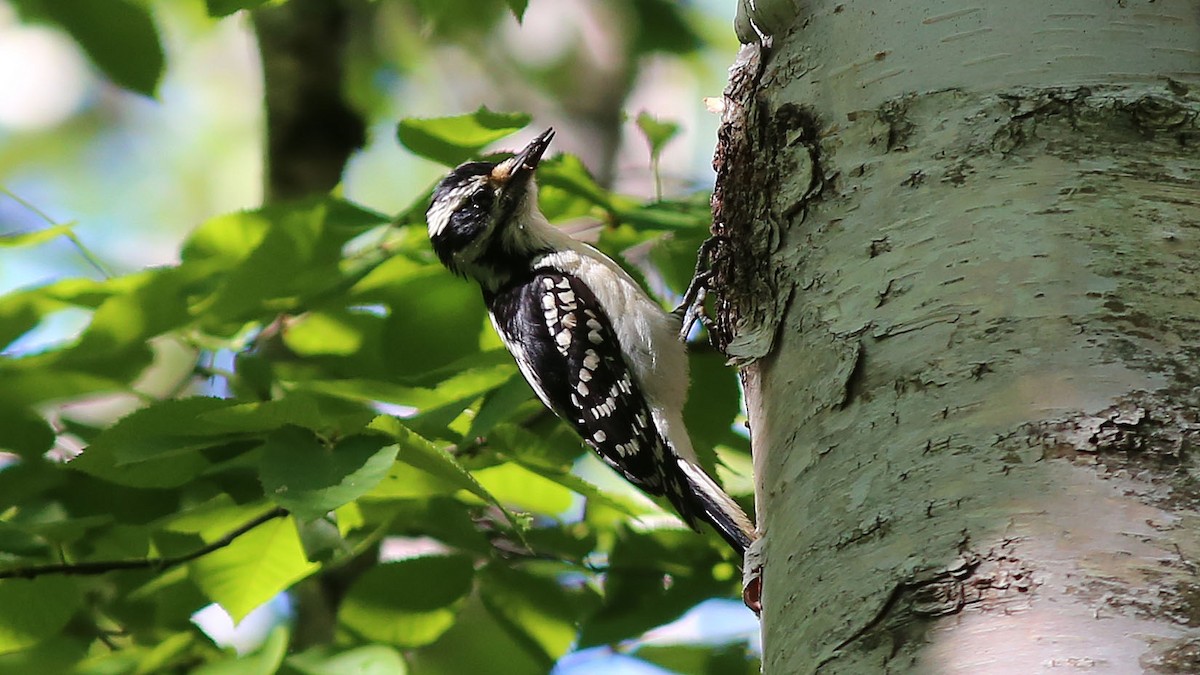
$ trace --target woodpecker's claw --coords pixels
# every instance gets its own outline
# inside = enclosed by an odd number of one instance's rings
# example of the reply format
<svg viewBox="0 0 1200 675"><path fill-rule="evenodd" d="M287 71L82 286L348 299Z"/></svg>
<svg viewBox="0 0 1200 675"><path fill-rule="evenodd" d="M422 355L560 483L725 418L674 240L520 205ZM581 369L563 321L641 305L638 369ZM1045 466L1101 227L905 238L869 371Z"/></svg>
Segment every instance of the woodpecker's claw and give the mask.
<svg viewBox="0 0 1200 675"><path fill-rule="evenodd" d="M711 269L715 251L727 241L727 237L714 235L703 242L699 248L695 271L688 288L685 292L681 303L672 313L682 321L679 336L680 341L685 341L693 326L698 321L707 328L711 328L712 320L706 314L704 303L715 272Z"/></svg>
<svg viewBox="0 0 1200 675"><path fill-rule="evenodd" d="M712 277L712 271L705 271L694 276L680 306L672 312L681 318L681 324L679 336L680 341L686 341L693 326L698 321L707 328L711 327L712 321L707 315L704 304L708 289L707 285Z"/></svg>

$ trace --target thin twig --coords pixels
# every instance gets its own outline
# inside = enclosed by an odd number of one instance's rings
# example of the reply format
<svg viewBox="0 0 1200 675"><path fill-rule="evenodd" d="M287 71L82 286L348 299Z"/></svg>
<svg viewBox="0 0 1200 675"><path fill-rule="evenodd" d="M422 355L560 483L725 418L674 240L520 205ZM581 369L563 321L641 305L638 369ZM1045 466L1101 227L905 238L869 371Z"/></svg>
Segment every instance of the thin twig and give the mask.
<svg viewBox="0 0 1200 675"><path fill-rule="evenodd" d="M73 231L67 230L63 236L68 239L86 261L99 272L104 279L111 279L115 276L100 260L97 256L88 249ZM61 225L43 211L33 204L4 187L0 185L0 192L12 199L53 227Z"/></svg>
<svg viewBox="0 0 1200 675"><path fill-rule="evenodd" d="M198 558L228 546L239 537L259 526L278 518L288 515L288 511L279 506L234 529L219 539L188 553L177 556L73 563L59 563L0 570L0 580L14 578L32 579L39 576L51 574L74 575L96 575L119 570L149 569L163 571Z"/></svg>

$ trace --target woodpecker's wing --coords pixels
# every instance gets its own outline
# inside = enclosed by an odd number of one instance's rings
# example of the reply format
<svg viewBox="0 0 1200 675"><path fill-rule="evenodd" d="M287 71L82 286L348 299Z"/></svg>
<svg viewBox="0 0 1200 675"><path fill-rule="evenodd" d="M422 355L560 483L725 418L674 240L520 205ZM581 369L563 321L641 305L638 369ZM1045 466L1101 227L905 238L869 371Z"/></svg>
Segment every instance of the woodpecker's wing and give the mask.
<svg viewBox="0 0 1200 675"><path fill-rule="evenodd" d="M624 359L609 317L586 285L573 276L549 269L539 269L529 278L502 290L487 300L495 327L538 397L561 418L570 423L589 446L629 480L649 494L666 496L690 525L694 516L687 500L688 485L672 451L655 427L648 404Z"/></svg>

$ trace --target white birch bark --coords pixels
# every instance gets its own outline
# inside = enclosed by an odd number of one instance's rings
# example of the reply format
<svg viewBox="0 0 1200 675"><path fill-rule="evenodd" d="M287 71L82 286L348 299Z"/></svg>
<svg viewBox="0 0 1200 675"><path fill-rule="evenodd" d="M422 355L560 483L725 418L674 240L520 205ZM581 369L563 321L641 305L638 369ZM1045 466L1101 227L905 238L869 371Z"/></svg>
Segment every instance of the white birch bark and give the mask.
<svg viewBox="0 0 1200 675"><path fill-rule="evenodd" d="M719 312L730 354L742 360L757 469L759 522L766 538L764 669L767 673L871 673L1200 672L1200 183L1200 3L1195 0L919 0L759 1L742 14L739 33L749 39L751 19L772 44L770 51L747 45L732 73L717 158L716 231L733 240L720 272Z"/></svg>

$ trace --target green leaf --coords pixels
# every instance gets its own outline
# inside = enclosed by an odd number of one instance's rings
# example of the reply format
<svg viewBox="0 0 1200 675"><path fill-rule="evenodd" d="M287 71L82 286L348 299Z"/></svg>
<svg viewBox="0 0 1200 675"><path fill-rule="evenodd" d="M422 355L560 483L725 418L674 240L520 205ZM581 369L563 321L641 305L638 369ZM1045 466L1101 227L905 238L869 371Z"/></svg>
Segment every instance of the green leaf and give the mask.
<svg viewBox="0 0 1200 675"><path fill-rule="evenodd" d="M75 669L76 663L83 660L87 653L87 645L81 640L63 636L57 636L42 641L32 648L0 655L0 675L28 675L32 673L67 673L80 672Z"/></svg>
<svg viewBox="0 0 1200 675"><path fill-rule="evenodd" d="M398 460L423 471L502 509L500 502L493 496L464 468L448 453L410 430L393 417L381 416L372 423L371 427L390 435L399 443L401 449Z"/></svg>
<svg viewBox="0 0 1200 675"><path fill-rule="evenodd" d="M604 607L589 618L581 633L579 647L609 644L635 637L654 627L673 620L698 603L712 597L727 597L734 591L736 567L723 561L719 552L705 539L688 530L674 527L653 528L642 526L636 529L628 527L616 541L610 559L610 566L605 585Z"/></svg>
<svg viewBox="0 0 1200 675"><path fill-rule="evenodd" d="M280 675L405 675L408 671L407 666L399 652L391 647L383 645L369 645L345 651L337 651L327 646L316 647L289 657L285 663Z"/></svg>
<svg viewBox="0 0 1200 675"><path fill-rule="evenodd" d="M317 570L319 566L307 560L294 524L288 518L276 518L238 537L232 544L200 558L189 565L190 573L207 597L221 605L237 624L254 609L301 579Z"/></svg>
<svg viewBox="0 0 1200 675"><path fill-rule="evenodd" d="M209 16L214 17L224 17L243 9L253 9L267 2L267 0L206 0L206 5Z"/></svg>
<svg viewBox="0 0 1200 675"><path fill-rule="evenodd" d="M297 530L307 559L313 562L328 564L353 554L353 548L344 537L339 529L339 522L335 521L335 517L327 516L308 520L296 519Z"/></svg>
<svg viewBox="0 0 1200 675"><path fill-rule="evenodd" d="M363 500L372 501L417 500L437 496L452 496L460 489L457 485L403 462L396 462L381 482L372 490L363 496Z"/></svg>
<svg viewBox="0 0 1200 675"><path fill-rule="evenodd" d="M365 499L361 502L364 512L372 512L377 505L383 506L370 519L389 522L390 531L400 535L429 536L462 551L484 556L492 555L496 550L489 539L493 532L485 533L476 522L478 509L448 497L434 497L426 499L406 499L394 502L374 503Z"/></svg>
<svg viewBox="0 0 1200 675"><path fill-rule="evenodd" d="M28 459L40 457L53 446L56 436L54 431L43 417L27 407L10 404L0 398L0 419L3 423L0 427L0 450L12 452Z"/></svg>
<svg viewBox="0 0 1200 675"><path fill-rule="evenodd" d="M10 507L29 501L40 500L40 495L61 486L69 472L62 470L62 464L38 458L25 460L7 465L0 473L0 512L4 512Z"/></svg>
<svg viewBox="0 0 1200 675"><path fill-rule="evenodd" d="M69 223L57 225L36 231L13 234L0 235L0 248L14 248L34 246L54 239L60 236L69 236L76 224Z"/></svg>
<svg viewBox="0 0 1200 675"><path fill-rule="evenodd" d="M702 466L711 475L715 475L715 462L714 447L720 443L737 442L738 437L731 428L740 410L740 396L736 369L726 366L723 355L713 352L690 354L690 374L693 391L704 392L704 396L691 396L685 405L684 417Z"/></svg>
<svg viewBox="0 0 1200 675"><path fill-rule="evenodd" d="M641 112L636 119L636 124L645 136L650 146L652 161L657 162L665 145L679 134L680 128L679 123L668 121L660 121L646 112Z"/></svg>
<svg viewBox="0 0 1200 675"><path fill-rule="evenodd" d="M511 11L518 22L522 22L524 14L527 8L528 0L506 0L507 3Z"/></svg>
<svg viewBox="0 0 1200 675"><path fill-rule="evenodd" d="M575 463L585 451L572 432L568 439L548 437L512 424L501 424L493 429L488 438L489 445L506 456L514 459L524 468L589 500L589 507L599 504L609 507L624 515L634 516L658 511L653 505L621 498L603 490L571 472Z"/></svg>
<svg viewBox="0 0 1200 675"><path fill-rule="evenodd" d="M197 641L201 639L193 629L185 632L178 632L168 637L162 638L138 660L136 675L169 671L173 662L187 658L186 652L194 648Z"/></svg>
<svg viewBox="0 0 1200 675"><path fill-rule="evenodd" d="M451 368L459 361L480 353L479 339L486 322L486 310L476 286L454 277L441 269L423 278L414 277L393 286L387 301L391 311L385 323L382 339L387 351L384 356L389 371L400 377L424 375L442 367ZM430 330L413 330L417 326L428 326Z"/></svg>
<svg viewBox="0 0 1200 675"><path fill-rule="evenodd" d="M284 626L274 626L264 644L252 653L242 657L207 664L190 672L196 675L273 675L277 672L287 653L289 638L288 629Z"/></svg>
<svg viewBox="0 0 1200 675"><path fill-rule="evenodd" d="M543 161L539 164L537 176L540 187L552 187L579 198L607 210L612 210L614 197L597 183L579 158L573 155L564 154Z"/></svg>
<svg viewBox="0 0 1200 675"><path fill-rule="evenodd" d="M267 496L302 519L315 519L367 493L383 479L395 460L399 447L381 436L356 435L343 439L330 448L310 432L293 427L282 429L271 435L263 446L259 464L260 479Z"/></svg>
<svg viewBox="0 0 1200 675"><path fill-rule="evenodd" d="M535 575L507 565L490 564L479 573L481 596L485 606L505 629L549 668L569 649L576 637L575 621L582 603L576 603L555 580Z"/></svg>
<svg viewBox="0 0 1200 675"><path fill-rule="evenodd" d="M376 401L418 408L425 412L459 401L467 400L462 407L500 385L512 377L517 368L506 352L499 351L492 355L486 355L478 361L509 359L498 364L465 369L451 376L446 377L433 388L410 386L377 380L361 379L335 379L297 382L297 386L332 396L359 401Z"/></svg>
<svg viewBox="0 0 1200 675"><path fill-rule="evenodd" d="M684 644L662 645L645 645L638 648L633 654L639 658L673 672L686 673L719 673L723 675L756 675L762 671L746 642L734 642L723 645L694 645Z"/></svg>
<svg viewBox="0 0 1200 675"><path fill-rule="evenodd" d="M576 461L586 450L574 434L569 442L563 442L559 439L550 438L546 434L514 424L500 424L492 429L488 437L489 444L506 457L515 459L527 467L562 472L570 471Z"/></svg>
<svg viewBox="0 0 1200 675"><path fill-rule="evenodd" d="M0 655L31 647L46 639L59 634L81 604L82 596L75 580L65 576L43 576L31 580L17 579L0 580Z"/></svg>
<svg viewBox="0 0 1200 675"><path fill-rule="evenodd" d="M697 50L703 43L700 37L689 24L685 16L687 5L669 0L639 0L631 5L637 15L639 29L633 42L632 49L637 53L657 51L682 54Z"/></svg>
<svg viewBox="0 0 1200 675"><path fill-rule="evenodd" d="M352 356L362 349L364 341L364 329L380 322L379 318L373 315L337 310L328 310L317 312L310 312L289 323L287 331L283 334L284 342L291 351L298 355L307 357L328 355L341 356Z"/></svg>
<svg viewBox="0 0 1200 675"><path fill-rule="evenodd" d="M80 455L68 463L67 467L124 485L136 487L175 487L190 481L210 465L210 461L196 450L227 444L230 438L200 418L205 413L226 409L236 404L232 401L203 397L162 401L128 415L106 430Z"/></svg>
<svg viewBox="0 0 1200 675"><path fill-rule="evenodd" d="M304 391L290 391L282 398L259 402L235 404L198 414L197 421L210 435L231 434L253 434L271 431L291 425L320 432L325 435L341 436L358 432L377 416L376 412L366 406L336 398L315 396Z"/></svg>
<svg viewBox="0 0 1200 675"><path fill-rule="evenodd" d="M523 113L497 113L483 106L473 113L449 117L420 119L416 118L403 119L399 124L397 134L400 143L415 154L452 167L476 157L483 148L524 128L532 119L530 115Z"/></svg>
<svg viewBox="0 0 1200 675"><path fill-rule="evenodd" d="M529 470L557 484L586 498L590 509L600 505L613 510L622 515L632 517L661 512L652 503L632 500L604 491L582 478L568 471L561 471L526 465Z"/></svg>
<svg viewBox="0 0 1200 675"><path fill-rule="evenodd" d="M678 246L687 248L686 255L694 262L697 243L696 239L702 240L707 235L711 217L707 201L698 198L690 200L678 201L666 200L637 205L619 204L615 207L616 215L622 222L630 225L640 231L678 231L696 236L691 242L680 242Z"/></svg>
<svg viewBox="0 0 1200 675"><path fill-rule="evenodd" d="M546 675L549 669L532 654L527 646L515 640L483 605L477 594L472 594L464 605L454 626L435 643L409 654L411 671L425 675L461 675L469 673L486 673L501 672L505 675Z"/></svg>
<svg viewBox="0 0 1200 675"><path fill-rule="evenodd" d="M555 559L582 563L597 547L597 537L595 532L583 522L576 522L546 527L532 527L523 534L532 551L543 556L551 556Z"/></svg>
<svg viewBox="0 0 1200 675"><path fill-rule="evenodd" d="M492 495L502 503L519 510L554 516L562 515L574 505L575 497L570 490L515 463L509 463L471 472L476 480Z"/></svg>
<svg viewBox="0 0 1200 675"><path fill-rule="evenodd" d="M338 624L362 640L385 643L402 648L414 648L433 642L453 625L461 601L470 590L474 573L471 559L461 555L445 555L414 558L378 566L364 573L350 589L338 613Z"/></svg>
<svg viewBox="0 0 1200 675"><path fill-rule="evenodd" d="M77 344L66 356L69 363L109 358L129 349L139 347L148 339L190 322L187 297L190 273L176 268L165 268L131 275L126 292L110 296L96 310L90 323Z"/></svg>
<svg viewBox="0 0 1200 675"><path fill-rule="evenodd" d="M384 217L340 200L312 199L304 201L270 206L255 211L224 215L208 221L188 239L182 253L185 268L196 267L205 271L227 270L209 296L194 304L193 311L204 315L205 324L217 330L228 322L239 329L242 322L302 306L304 299L326 295L347 281L340 269L343 248L350 239L386 221Z"/></svg>
<svg viewBox="0 0 1200 675"><path fill-rule="evenodd" d="M519 374L515 374L503 385L489 392L480 406L466 435L469 439L485 436L497 425L513 416L515 412L525 404L533 400L534 394L525 379Z"/></svg>
<svg viewBox="0 0 1200 675"><path fill-rule="evenodd" d="M97 66L118 85L148 96L153 96L162 73L164 60L158 32L150 15L144 7L126 0L41 0L40 8L46 16L64 28L79 44Z"/></svg>

